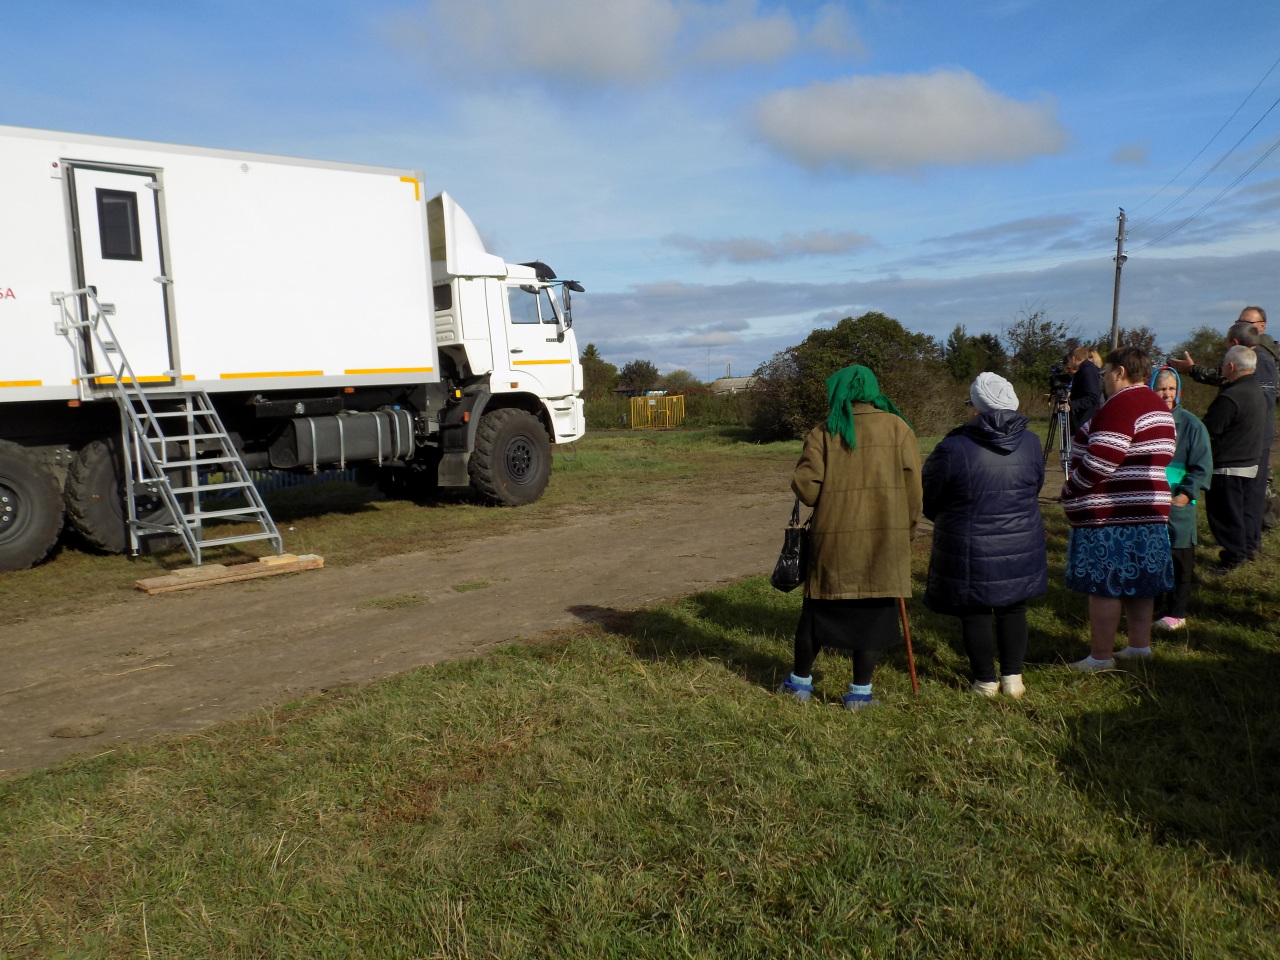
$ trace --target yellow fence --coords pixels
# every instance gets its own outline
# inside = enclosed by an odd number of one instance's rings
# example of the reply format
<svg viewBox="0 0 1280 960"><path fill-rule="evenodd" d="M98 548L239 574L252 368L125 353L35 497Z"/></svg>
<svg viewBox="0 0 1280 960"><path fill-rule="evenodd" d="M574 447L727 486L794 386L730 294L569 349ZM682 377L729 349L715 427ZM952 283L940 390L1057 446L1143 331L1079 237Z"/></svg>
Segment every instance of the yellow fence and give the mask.
<svg viewBox="0 0 1280 960"><path fill-rule="evenodd" d="M641 396L631 398L630 402L631 424L633 429L666 429L678 427L682 424L685 416L684 396Z"/></svg>

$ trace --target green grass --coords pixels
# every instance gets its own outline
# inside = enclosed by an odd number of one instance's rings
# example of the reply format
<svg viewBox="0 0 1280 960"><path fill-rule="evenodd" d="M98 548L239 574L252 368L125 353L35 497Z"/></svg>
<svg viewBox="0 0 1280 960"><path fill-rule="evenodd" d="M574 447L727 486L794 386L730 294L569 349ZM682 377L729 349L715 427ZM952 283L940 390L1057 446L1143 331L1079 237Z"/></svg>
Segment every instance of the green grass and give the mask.
<svg viewBox="0 0 1280 960"><path fill-rule="evenodd" d="M0 957L534 957L1203 958L1280 956L1280 644L1272 622L1280 600L1274 566L1256 565L1196 594L1189 633L1159 644L1155 662L1112 674L1079 676L1061 666L1085 652L1084 602L1056 586L1034 608L1024 701L970 696L955 621L909 604L922 694L912 697L901 650L877 670L878 709L852 715L834 706L850 677L847 662L825 654L818 660L817 701L806 708L771 692L787 670L799 599L754 580L639 612L597 610L598 623L287 707L193 737L69 762L0 785ZM1050 507L1051 582L1060 584L1065 525ZM928 557L923 542L914 561L920 579Z"/></svg>
<svg viewBox="0 0 1280 960"><path fill-rule="evenodd" d="M704 490L715 484L732 485L740 478L758 473L762 462L775 462L782 471L799 456L799 443L753 444L739 428L661 432L604 431L590 434L571 447L555 447L556 460L548 490L538 502L518 509L494 508L451 496L427 505L385 498L374 489L344 482L287 490L265 497L282 534L286 553L323 555L326 566L345 566L388 556L447 547L463 540L549 526L583 510L598 513L680 496L683 490ZM35 569L0 574L0 625L66 613L83 613L138 596L133 582L191 564L184 551L136 558L94 555L68 544ZM242 563L268 551L257 542L208 553L205 562Z"/></svg>

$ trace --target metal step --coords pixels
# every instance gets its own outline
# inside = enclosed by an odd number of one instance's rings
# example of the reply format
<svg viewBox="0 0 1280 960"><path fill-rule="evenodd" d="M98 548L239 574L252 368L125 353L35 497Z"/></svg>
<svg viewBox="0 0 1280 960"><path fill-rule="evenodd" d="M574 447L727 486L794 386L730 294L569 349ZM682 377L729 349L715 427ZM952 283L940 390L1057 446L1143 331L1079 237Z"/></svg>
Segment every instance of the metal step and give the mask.
<svg viewBox="0 0 1280 960"><path fill-rule="evenodd" d="M221 457L212 457L193 460L172 461L168 460L161 460L157 462L166 470L195 466L210 465L222 463L234 463L241 462L239 456L223 456Z"/></svg>
<svg viewBox="0 0 1280 960"><path fill-rule="evenodd" d="M258 522L263 512L251 507L240 508L209 511L201 511L194 513L183 513L183 519L189 522L200 520L235 517L246 518L246 522Z"/></svg>
<svg viewBox="0 0 1280 960"><path fill-rule="evenodd" d="M191 486L171 487L172 492L176 494L186 494L196 492L233 489L242 489L255 486L252 481L229 481L213 483L207 483Z"/></svg>
<svg viewBox="0 0 1280 960"><path fill-rule="evenodd" d="M265 533L248 534L210 539L201 541L202 548L206 548L237 543L249 542L257 540L270 539L272 535Z"/></svg>

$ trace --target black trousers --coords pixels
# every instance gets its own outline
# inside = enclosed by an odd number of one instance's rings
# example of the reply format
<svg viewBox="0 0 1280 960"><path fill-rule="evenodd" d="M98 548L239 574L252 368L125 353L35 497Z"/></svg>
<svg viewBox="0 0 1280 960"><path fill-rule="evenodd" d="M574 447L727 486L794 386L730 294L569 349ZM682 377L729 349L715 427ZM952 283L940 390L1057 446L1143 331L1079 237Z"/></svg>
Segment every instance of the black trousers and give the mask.
<svg viewBox="0 0 1280 960"><path fill-rule="evenodd" d="M1018 675L1022 673L1028 638L1025 601L1004 607L971 608L958 614L961 624L962 640L975 680L989 682L996 681L995 656L998 649L1002 675Z"/></svg>
<svg viewBox="0 0 1280 960"><path fill-rule="evenodd" d="M1185 548L1175 548L1171 549L1174 572L1174 585L1173 590L1160 596L1156 603L1156 609L1161 612L1161 616L1168 616L1184 620L1187 615L1187 609L1191 588L1195 581L1194 565L1195 555L1195 543Z"/></svg>
<svg viewBox="0 0 1280 960"><path fill-rule="evenodd" d="M1249 494L1255 478L1214 474L1206 499L1206 514L1210 529L1221 550L1218 558L1223 566L1235 566L1249 558L1249 534L1247 506Z"/></svg>
<svg viewBox="0 0 1280 960"><path fill-rule="evenodd" d="M1272 443L1272 437L1268 435L1259 466L1258 476L1251 481L1247 495L1245 520L1247 532L1247 552L1251 557L1260 551L1266 496L1267 483L1270 473L1269 466ZM1268 428L1274 427L1269 419Z"/></svg>

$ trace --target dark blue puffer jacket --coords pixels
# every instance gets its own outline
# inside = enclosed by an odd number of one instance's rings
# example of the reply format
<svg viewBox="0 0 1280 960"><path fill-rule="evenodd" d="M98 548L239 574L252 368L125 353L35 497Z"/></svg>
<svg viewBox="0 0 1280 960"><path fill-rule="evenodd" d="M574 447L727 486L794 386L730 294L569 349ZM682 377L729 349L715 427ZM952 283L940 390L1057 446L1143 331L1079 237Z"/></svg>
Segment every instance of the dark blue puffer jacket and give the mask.
<svg viewBox="0 0 1280 960"><path fill-rule="evenodd" d="M952 430L936 448L923 466L924 512L935 526L925 603L937 612L952 613L967 607L1004 607L1042 594L1047 591L1047 565L1044 528L1037 499L1044 481L1044 461L1037 437L1027 430L1028 418L1010 410L994 410Z"/></svg>

